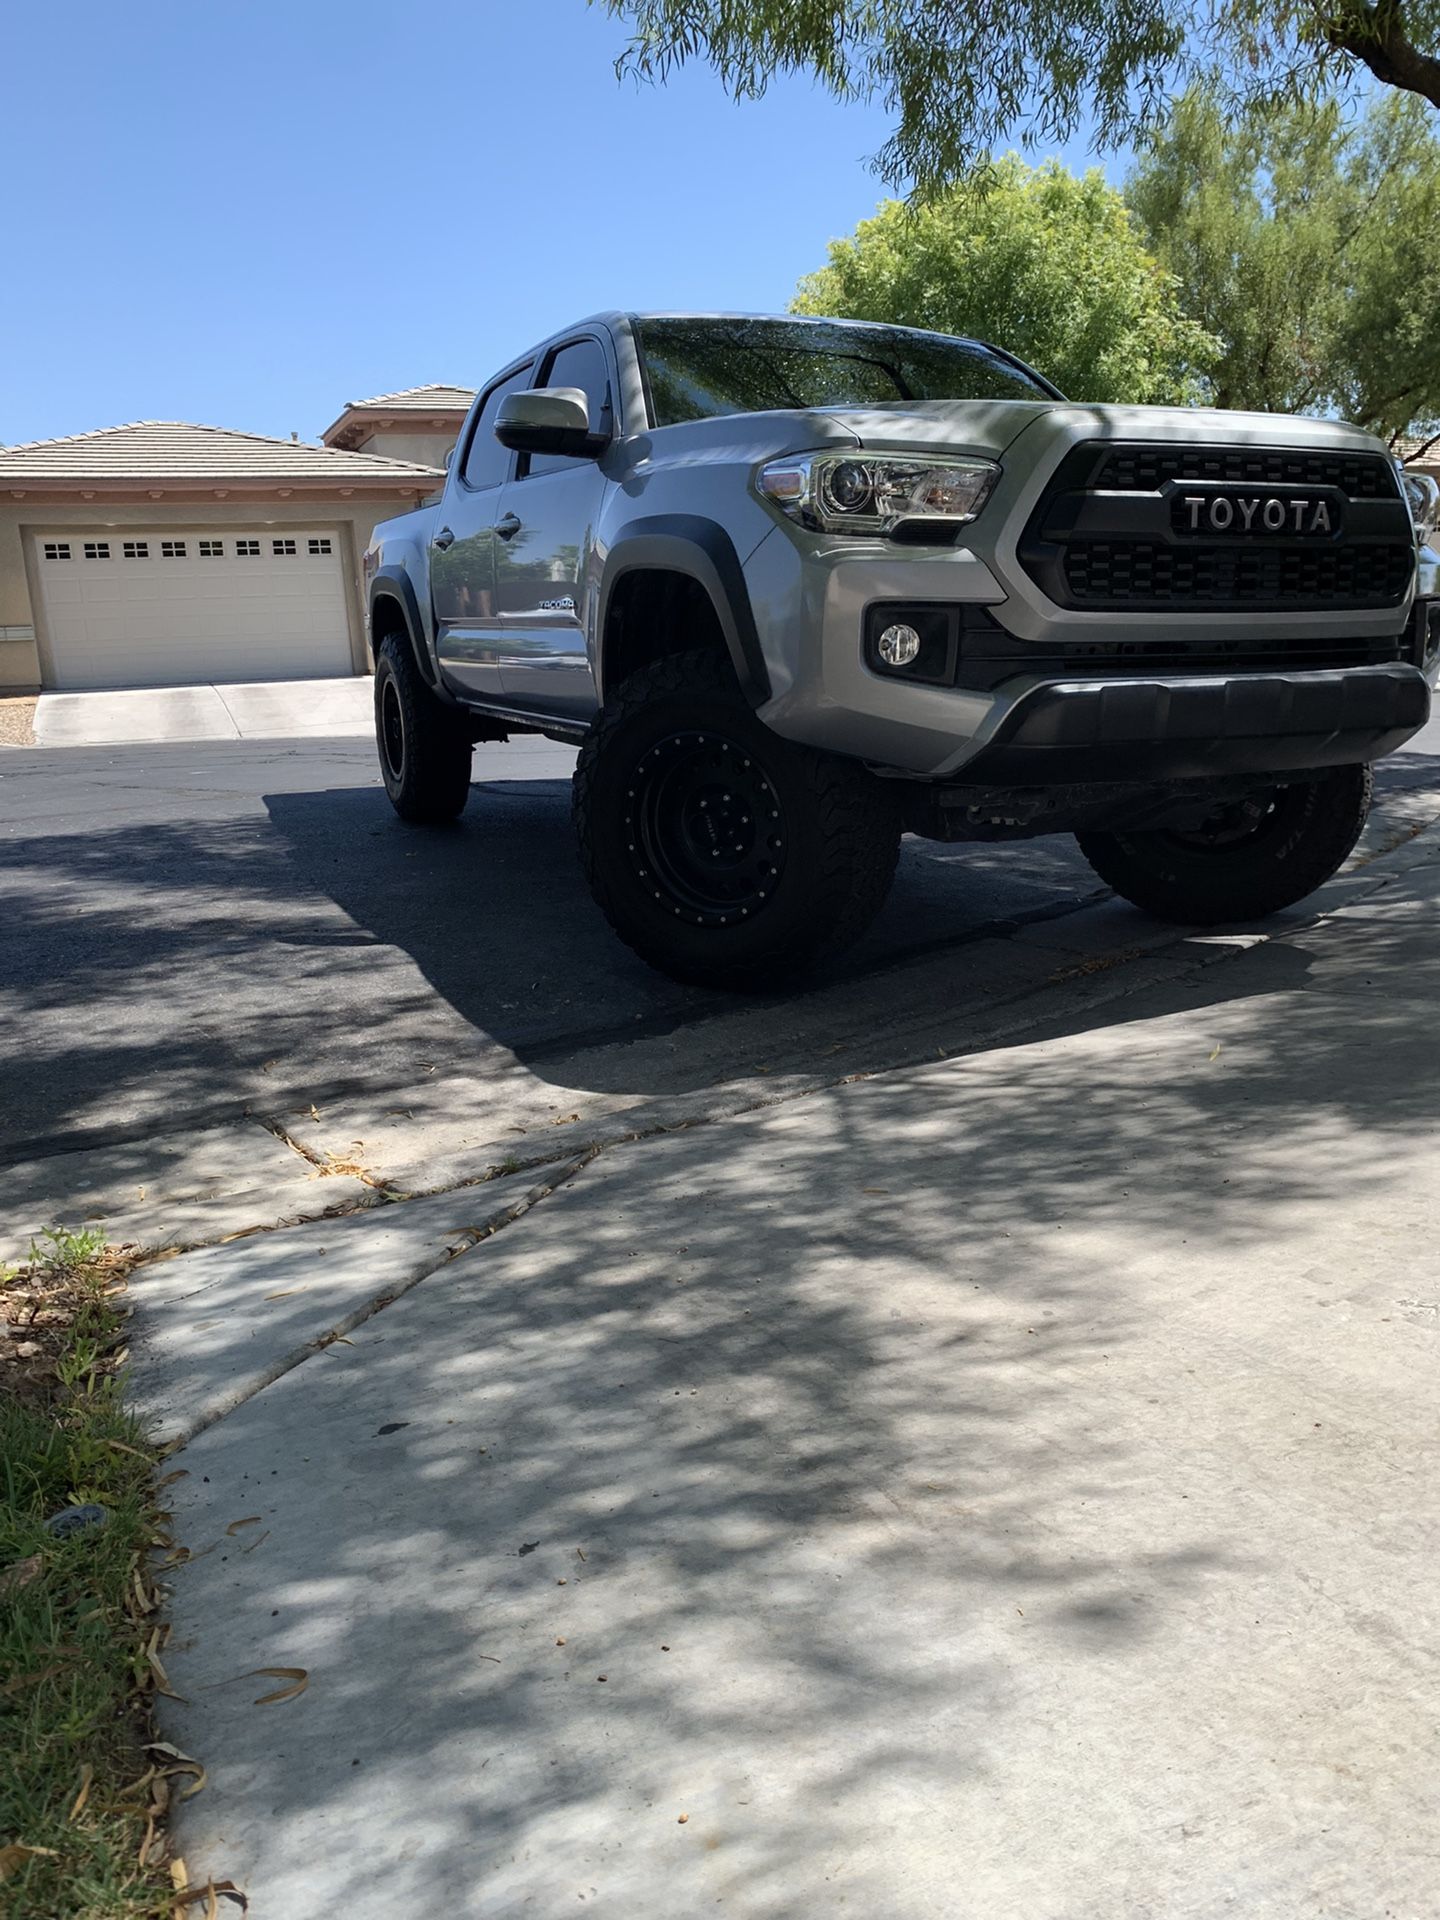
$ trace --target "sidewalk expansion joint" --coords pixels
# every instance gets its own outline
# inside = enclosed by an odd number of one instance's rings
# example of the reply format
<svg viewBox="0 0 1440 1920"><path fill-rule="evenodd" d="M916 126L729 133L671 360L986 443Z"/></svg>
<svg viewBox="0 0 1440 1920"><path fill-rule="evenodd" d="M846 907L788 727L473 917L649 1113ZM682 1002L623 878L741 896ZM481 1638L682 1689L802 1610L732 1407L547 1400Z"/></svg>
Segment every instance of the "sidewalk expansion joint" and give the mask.
<svg viewBox="0 0 1440 1920"><path fill-rule="evenodd" d="M167 1458L310 1359L337 1345L349 1344L347 1336L458 1258L524 1217L532 1209L578 1175L602 1150L597 1146L573 1158L550 1179L531 1188L517 1200L474 1225L451 1231L434 1259L398 1283L344 1314L333 1326L276 1358L241 1394L197 1419L167 1441L160 1452Z"/></svg>
<svg viewBox="0 0 1440 1920"><path fill-rule="evenodd" d="M334 1177L348 1177L360 1180L385 1200L401 1200L409 1196L394 1190L357 1161L350 1161L312 1149L293 1136L277 1116L253 1114L249 1117L313 1168L317 1178ZM337 1209L337 1213L363 1210L363 1207Z"/></svg>

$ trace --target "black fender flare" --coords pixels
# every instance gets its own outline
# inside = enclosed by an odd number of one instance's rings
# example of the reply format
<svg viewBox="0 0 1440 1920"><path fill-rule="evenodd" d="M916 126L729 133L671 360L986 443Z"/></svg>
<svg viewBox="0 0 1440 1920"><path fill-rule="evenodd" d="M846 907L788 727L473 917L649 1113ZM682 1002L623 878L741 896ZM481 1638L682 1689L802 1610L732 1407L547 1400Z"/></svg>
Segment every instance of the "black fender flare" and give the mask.
<svg viewBox="0 0 1440 1920"><path fill-rule="evenodd" d="M600 589L596 646L602 649L613 591L625 574L642 569L664 570L686 575L700 584L713 605L741 690L752 706L760 706L771 696L770 680L740 560L732 541L720 525L699 515L665 514L634 520L620 528L609 545ZM596 658L597 679L601 679L602 659Z"/></svg>
<svg viewBox="0 0 1440 1920"><path fill-rule="evenodd" d="M400 606L416 664L425 681L434 689L441 691L438 673L427 637L414 587L407 574L397 567L382 567L370 581L368 589L368 609L370 617L370 648L373 667L375 651L375 608L378 598L385 597L395 600Z"/></svg>

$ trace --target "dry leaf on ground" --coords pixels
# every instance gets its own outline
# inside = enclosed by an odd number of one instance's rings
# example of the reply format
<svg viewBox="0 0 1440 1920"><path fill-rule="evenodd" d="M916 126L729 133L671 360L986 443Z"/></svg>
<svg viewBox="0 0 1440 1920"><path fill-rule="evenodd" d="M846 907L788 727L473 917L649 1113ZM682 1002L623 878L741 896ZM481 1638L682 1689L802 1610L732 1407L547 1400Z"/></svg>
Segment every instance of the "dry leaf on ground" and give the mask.
<svg viewBox="0 0 1440 1920"><path fill-rule="evenodd" d="M93 1764L87 1762L82 1765L81 1769L79 1790L68 1814L68 1819L72 1824L83 1810L89 1798L94 1772Z"/></svg>
<svg viewBox="0 0 1440 1920"><path fill-rule="evenodd" d="M39 1856L55 1856L56 1850L42 1847L33 1847L18 1843L10 1843L0 1848L0 1881L7 1879L20 1870L29 1858Z"/></svg>
<svg viewBox="0 0 1440 1920"><path fill-rule="evenodd" d="M259 1697L252 1704L266 1704L282 1702L294 1698L305 1691L309 1682L308 1670L297 1667L271 1666L253 1670L239 1677L268 1676L286 1680L293 1683Z"/></svg>

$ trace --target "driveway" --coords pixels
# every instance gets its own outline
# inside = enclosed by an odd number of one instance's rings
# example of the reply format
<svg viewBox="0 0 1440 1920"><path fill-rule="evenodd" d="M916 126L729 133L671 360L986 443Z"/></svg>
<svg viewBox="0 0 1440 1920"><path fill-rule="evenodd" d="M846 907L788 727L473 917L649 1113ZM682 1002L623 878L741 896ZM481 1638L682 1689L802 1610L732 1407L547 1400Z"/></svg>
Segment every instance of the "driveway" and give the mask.
<svg viewBox="0 0 1440 1920"><path fill-rule="evenodd" d="M1068 839L954 848L907 840L891 902L867 938L807 992L756 1004L679 987L644 968L610 934L582 886L567 813L572 752L540 741L477 749L471 804L455 829L408 830L386 804L368 739L329 739L10 751L0 761L0 1149L6 1163L216 1126L255 1113L304 1116L346 1100L382 1117L401 1090L480 1082L520 1068L531 1083L555 1088L557 1113L590 1096L613 1100L710 1091L758 1069L777 1075L820 1054L854 1072L965 1045L977 1021L1044 981L1076 943L1090 968L1143 950L1168 933L1118 904L1078 925L1070 917L1105 894ZM1371 844L1384 845L1440 811L1440 725L1387 765Z"/></svg>
<svg viewBox="0 0 1440 1920"><path fill-rule="evenodd" d="M368 676L77 692L46 692L35 703L33 727L37 743L50 748L235 739L366 735L371 729L372 682Z"/></svg>

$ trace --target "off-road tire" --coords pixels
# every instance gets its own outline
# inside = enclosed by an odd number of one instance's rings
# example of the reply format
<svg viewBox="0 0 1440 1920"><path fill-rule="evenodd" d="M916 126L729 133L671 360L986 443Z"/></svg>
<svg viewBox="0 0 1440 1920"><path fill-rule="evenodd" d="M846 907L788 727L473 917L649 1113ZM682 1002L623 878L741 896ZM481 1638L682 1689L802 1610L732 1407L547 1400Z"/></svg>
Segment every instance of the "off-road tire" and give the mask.
<svg viewBox="0 0 1440 1920"><path fill-rule="evenodd" d="M1100 878L1126 899L1159 918L1188 926L1258 920L1301 901L1334 875L1352 851L1366 822L1374 780L1368 765L1337 768L1309 781L1280 787L1250 805L1248 816L1218 809L1215 828L1208 834L1156 831L1128 834L1078 834L1079 847Z"/></svg>
<svg viewBox="0 0 1440 1920"><path fill-rule="evenodd" d="M883 903L894 875L900 835L899 810L884 784L855 764L788 743L759 723L742 696L726 659L698 650L663 658L628 677L605 703L582 745L573 782L573 812L584 871L595 899L617 935L651 966L683 982L752 992L777 986L843 949L867 927Z"/></svg>
<svg viewBox="0 0 1440 1920"><path fill-rule="evenodd" d="M406 639L392 635L382 641L374 676L375 723L378 755L386 792L399 817L412 824L434 824L455 820L467 802L471 775L472 745L464 719L442 703L422 680Z"/></svg>

